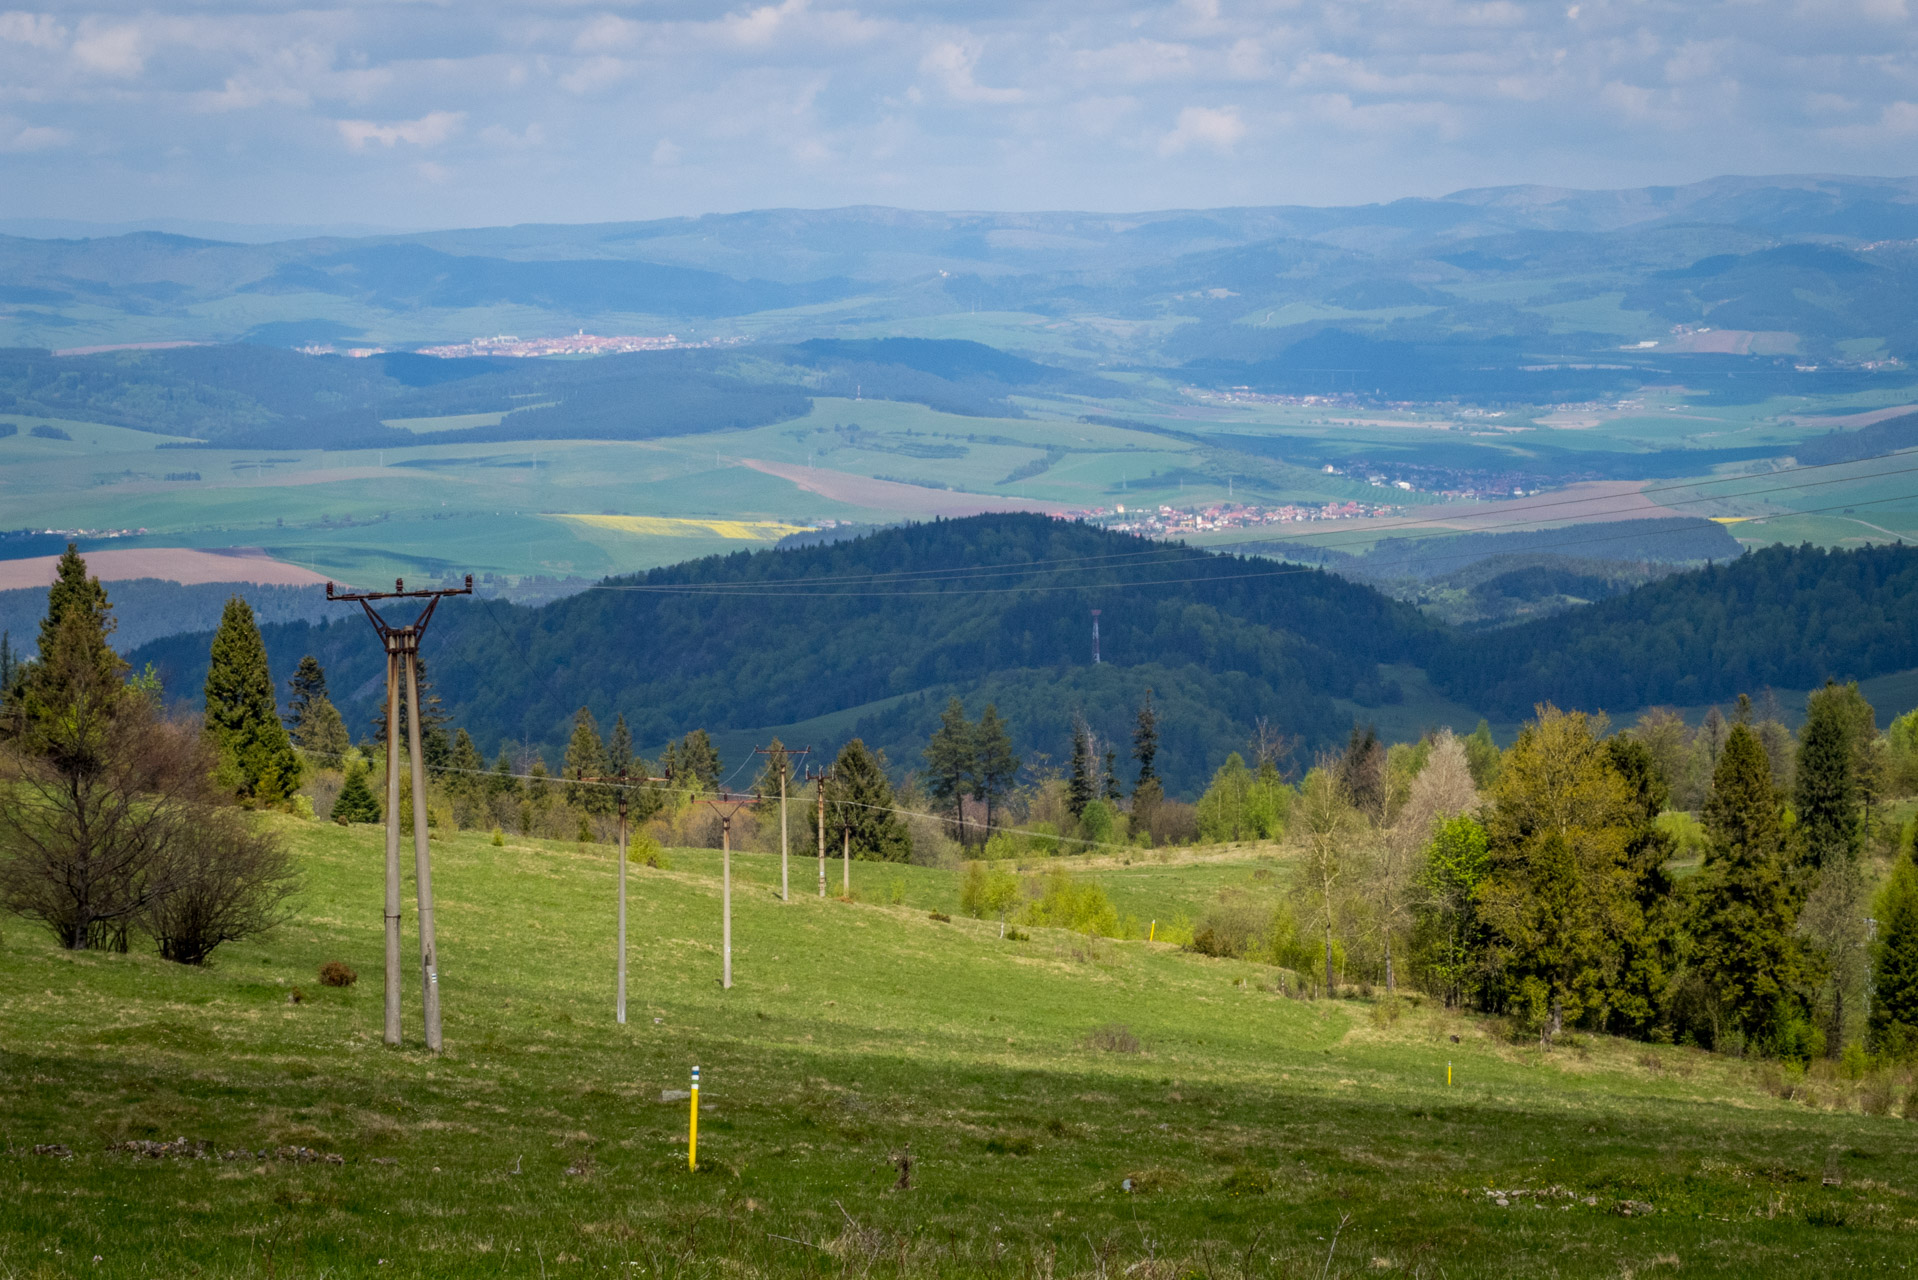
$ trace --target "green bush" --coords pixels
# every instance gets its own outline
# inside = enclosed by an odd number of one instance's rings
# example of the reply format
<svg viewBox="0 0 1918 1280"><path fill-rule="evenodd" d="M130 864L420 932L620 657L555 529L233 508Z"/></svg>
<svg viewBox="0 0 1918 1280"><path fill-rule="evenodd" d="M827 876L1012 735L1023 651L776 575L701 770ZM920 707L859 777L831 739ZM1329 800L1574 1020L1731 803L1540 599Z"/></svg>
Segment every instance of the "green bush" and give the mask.
<svg viewBox="0 0 1918 1280"><path fill-rule="evenodd" d="M1004 915L1018 901L1019 885L1015 876L1005 870L976 861L969 864L961 895L961 910L975 918Z"/></svg>
<svg viewBox="0 0 1918 1280"><path fill-rule="evenodd" d="M1062 868L1048 873L1040 887L1039 896L1028 903L1022 918L1027 924L1069 929L1093 936L1123 937L1122 924L1117 912L1101 887L1097 884L1078 881Z"/></svg>

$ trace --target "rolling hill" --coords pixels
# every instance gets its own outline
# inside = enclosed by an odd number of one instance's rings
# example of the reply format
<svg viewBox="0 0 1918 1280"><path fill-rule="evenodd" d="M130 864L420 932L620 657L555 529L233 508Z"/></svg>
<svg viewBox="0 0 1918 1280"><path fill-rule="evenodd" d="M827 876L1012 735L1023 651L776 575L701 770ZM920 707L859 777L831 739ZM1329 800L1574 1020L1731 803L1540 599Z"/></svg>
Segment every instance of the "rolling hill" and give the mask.
<svg viewBox="0 0 1918 1280"><path fill-rule="evenodd" d="M1005 514L902 527L828 545L709 558L603 583L600 588L536 608L453 600L436 617L425 650L446 709L490 755L504 739L558 748L582 704L606 727L620 714L649 748L693 728L830 746L856 733L888 751L894 769L912 768L947 696L960 694L974 714L991 698L1013 722L1016 748L1029 757L1063 760L1074 715L1083 715L1105 742L1127 743L1133 711L1150 687L1165 723L1162 769L1174 793L1195 793L1227 752L1244 747L1259 720L1298 738L1302 759L1341 740L1352 723L1406 696L1395 671L1422 670L1455 705L1502 722L1524 718L1539 700L1622 714L1653 703L1721 700L1768 685L1800 689L1830 678L1866 678L1918 665L1918 550L1900 546L1841 552L1775 547L1714 568L1687 572L1551 618L1490 632L1454 632L1370 588L1313 568L1194 550L1034 516ZM334 695L355 727L368 725L379 702L383 663L363 620L343 607L337 622L286 622L264 628L275 672L286 673L309 651L327 667ZM189 696L205 678L205 635L157 640L130 655L157 665L168 689ZM1102 663L1092 663L1090 610L1101 609Z"/></svg>

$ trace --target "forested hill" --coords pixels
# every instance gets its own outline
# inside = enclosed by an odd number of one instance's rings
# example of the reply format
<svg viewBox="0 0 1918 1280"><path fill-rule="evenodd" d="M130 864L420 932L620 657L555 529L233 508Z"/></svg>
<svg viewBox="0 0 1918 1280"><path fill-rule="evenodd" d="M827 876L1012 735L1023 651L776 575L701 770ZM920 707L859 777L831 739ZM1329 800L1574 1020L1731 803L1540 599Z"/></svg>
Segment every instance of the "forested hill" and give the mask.
<svg viewBox="0 0 1918 1280"><path fill-rule="evenodd" d="M1699 705L1770 687L1803 690L1829 679L1863 678L1918 666L1918 550L1900 544L1845 551L1775 545L1721 565L1676 575L1583 609L1502 630L1469 634L1437 650L1429 672L1442 689L1496 720L1529 716L1535 703L1618 711L1659 704Z"/></svg>
<svg viewBox="0 0 1918 1280"><path fill-rule="evenodd" d="M896 765L912 766L947 694L960 693L975 713L989 696L1013 722L1018 749L1063 758L1075 712L1123 746L1136 704L1150 685L1167 725L1160 765L1174 791L1194 791L1225 751L1242 746L1259 716L1315 747L1341 738L1351 719L1332 699L1375 703L1390 692L1379 682L1377 663L1428 663L1444 635L1412 608L1322 571L1190 550L1031 515L998 515L896 528L830 546L720 556L655 571L532 610L500 602L450 601L436 616L423 651L446 708L490 755L504 739L563 744L575 709L585 704L604 726L623 713L641 744L658 744L689 729L768 729L864 707L840 726L888 749ZM316 654L356 734L374 714L383 667L380 648L359 612L342 607L339 622L265 627L274 672L290 673L303 653ZM155 660L168 689L190 694L204 681L205 637L178 637L138 651L135 661ZM1103 664L1091 665L1091 609L1101 609Z"/></svg>
<svg viewBox="0 0 1918 1280"><path fill-rule="evenodd" d="M990 698L1012 722L1019 751L1063 759L1075 713L1124 752L1132 712L1149 686L1162 712L1164 773L1173 792L1191 794L1262 717L1309 753L1343 738L1354 712L1395 697L1378 663L1422 665L1449 696L1498 722L1526 718L1536 702L1622 713L1661 703L1688 705L1918 667L1918 550L1899 546L1835 552L1777 546L1542 621L1491 632L1451 633L1380 593L1319 570L1202 552L1029 515L994 515L890 529L829 546L735 554L664 568L537 608L453 599L437 614L424 649L445 707L490 756L506 740L541 744L555 764L576 708L587 705L604 726L623 713L639 742L655 746L691 728L769 734L827 715L837 719L781 736L831 747L855 732L888 751L895 767L913 767L947 695L957 692L975 715ZM380 700L381 651L357 609L328 624L282 623L263 628L275 671L284 678L307 652L318 656L356 734L370 724ZM167 689L192 697L203 683L208 640L203 636L171 636L130 655L158 665ZM1099 609L1104 663L1091 664L1091 609Z"/></svg>

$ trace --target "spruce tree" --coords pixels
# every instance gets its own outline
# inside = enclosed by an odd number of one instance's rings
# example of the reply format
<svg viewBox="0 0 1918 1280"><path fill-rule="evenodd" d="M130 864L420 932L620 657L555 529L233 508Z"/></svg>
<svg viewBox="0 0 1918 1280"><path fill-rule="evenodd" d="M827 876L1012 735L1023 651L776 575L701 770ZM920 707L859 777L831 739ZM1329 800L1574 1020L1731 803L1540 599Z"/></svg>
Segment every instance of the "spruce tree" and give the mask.
<svg viewBox="0 0 1918 1280"><path fill-rule="evenodd" d="M334 704L323 695L309 706L299 733L295 737L296 745L328 767L339 763L351 745L343 719Z"/></svg>
<svg viewBox="0 0 1918 1280"><path fill-rule="evenodd" d="M985 805L986 827L991 828L995 804L1011 792L1022 764L1020 757L1014 750L1009 728L998 712L995 704L988 703L975 729L976 763L976 781L973 797Z"/></svg>
<svg viewBox="0 0 1918 1280"><path fill-rule="evenodd" d="M898 862L910 861L912 841L899 815L893 811L894 795L885 771L884 754L871 751L857 737L846 744L834 761L832 780L828 787L828 838L841 827L850 826L852 855L859 859Z"/></svg>
<svg viewBox="0 0 1918 1280"><path fill-rule="evenodd" d="M1861 802L1857 778L1856 726L1847 694L1856 694L1856 686L1842 687L1831 681L1810 695L1796 761L1794 805L1802 863L1813 871L1836 859L1855 863L1862 851Z"/></svg>
<svg viewBox="0 0 1918 1280"><path fill-rule="evenodd" d="M414 656L415 678L420 705L422 760L430 776L446 768L451 758L452 743L445 726L449 719L429 677L426 659L417 652ZM404 674L402 670L398 707L399 738L402 758L406 758L410 749L410 713ZM384 748L386 740L386 708L383 700L373 718L373 742Z"/></svg>
<svg viewBox="0 0 1918 1280"><path fill-rule="evenodd" d="M791 760L781 740L775 736L766 750L764 766L753 782L752 792L758 799L777 801L781 794L781 778L785 778L790 787Z"/></svg>
<svg viewBox="0 0 1918 1280"><path fill-rule="evenodd" d="M1083 718L1075 716L1068 779L1067 806L1075 821L1081 818L1086 808L1098 794L1098 789L1090 730Z"/></svg>
<svg viewBox="0 0 1918 1280"><path fill-rule="evenodd" d="M521 793L521 781L516 775L507 744L502 744L491 774L487 780L488 795L516 799Z"/></svg>
<svg viewBox="0 0 1918 1280"><path fill-rule="evenodd" d="M1472 734L1463 740L1467 756L1468 767L1475 785L1481 791L1489 790L1498 777L1501 764L1501 755L1487 721L1482 718Z"/></svg>
<svg viewBox="0 0 1918 1280"><path fill-rule="evenodd" d="M1900 1058L1918 1056L1918 869L1917 854L1909 850L1900 857L1879 896L1874 913L1879 934L1874 949L1874 981L1873 1002L1868 1022L1868 1037L1872 1051Z"/></svg>
<svg viewBox="0 0 1918 1280"><path fill-rule="evenodd" d="M610 812L613 806L613 792L604 786L582 784L578 779L604 776L606 772L604 746L593 717L588 708L581 706L575 715L573 732L566 750L562 766L562 775L570 781L566 788L566 799L569 804L595 814Z"/></svg>
<svg viewBox="0 0 1918 1280"><path fill-rule="evenodd" d="M294 675L288 682L291 692L285 722L296 745L307 746L303 730L315 703L328 699L324 670L312 654L303 656Z"/></svg>
<svg viewBox="0 0 1918 1280"><path fill-rule="evenodd" d="M470 796L479 795L485 786L485 763L468 732L462 727L456 733L449 766L448 786L456 794Z"/></svg>
<svg viewBox="0 0 1918 1280"><path fill-rule="evenodd" d="M1771 783L1770 763L1755 732L1746 725L1735 725L1721 749L1703 816L1709 842L1694 896L1695 908L1690 925L1693 964L1712 992L1721 1015L1720 1030L1735 1031L1760 1050L1777 1049L1793 1012L1791 993L1800 973L1800 954L1793 936L1795 904L1788 877L1780 800Z"/></svg>
<svg viewBox="0 0 1918 1280"><path fill-rule="evenodd" d="M961 700L955 696L950 698L941 716L940 726L931 736L923 753L927 765L926 784L928 793L936 805L951 807L954 823L963 824L963 799L979 786L979 745L977 730L966 718Z"/></svg>
<svg viewBox="0 0 1918 1280"><path fill-rule="evenodd" d="M106 638L116 628L106 592L98 577L89 577L86 564L73 543L69 543L58 563L55 580L49 591L48 608L40 628L40 652L43 657L51 652L59 625L69 610L79 610L90 616L98 631L102 648L106 647Z"/></svg>
<svg viewBox="0 0 1918 1280"><path fill-rule="evenodd" d="M1134 792L1135 796L1159 780L1156 770L1156 758L1159 747L1159 733L1157 716L1152 700L1152 691L1149 687L1137 712L1133 740L1132 758L1140 765Z"/></svg>
<svg viewBox="0 0 1918 1280"><path fill-rule="evenodd" d="M1102 789L1101 798L1109 802L1117 802L1122 798L1123 794L1116 775L1116 750L1108 746L1104 754L1102 774Z"/></svg>
<svg viewBox="0 0 1918 1280"><path fill-rule="evenodd" d="M687 733L669 752L672 765L672 774L676 786L704 791L717 791L723 769L723 762L705 730L695 729Z"/></svg>
<svg viewBox="0 0 1918 1280"><path fill-rule="evenodd" d="M1346 749L1338 764L1341 784L1355 807L1375 823L1383 820L1386 800L1387 753L1377 734L1375 726L1368 725L1362 728L1354 724L1351 730Z"/></svg>
<svg viewBox="0 0 1918 1280"><path fill-rule="evenodd" d="M1664 999L1674 968L1678 926L1673 898L1674 882L1665 867L1675 853L1674 840L1656 824L1669 802L1669 790L1650 747L1635 737L1620 735L1607 739L1604 746L1612 768L1627 785L1630 830L1624 850L1623 867L1630 904L1621 904L1620 959L1607 1003L1611 1017L1622 1022L1627 1033L1645 1038L1664 1020Z"/></svg>
<svg viewBox="0 0 1918 1280"><path fill-rule="evenodd" d="M90 738L83 725L106 723L93 716L110 716L128 665L111 649L108 638L115 626L106 592L97 578L88 577L85 562L69 543L49 592L47 613L40 625L39 660L18 677L16 704L29 731L37 727L77 749ZM59 725L77 715L69 733ZM53 754L63 757L64 747Z"/></svg>
<svg viewBox="0 0 1918 1280"><path fill-rule="evenodd" d="M379 823L382 818L380 805L368 782L369 768L363 760L354 760L347 765L344 783L330 813L331 820L340 824L363 823Z"/></svg>
<svg viewBox="0 0 1918 1280"><path fill-rule="evenodd" d="M270 805L287 801L299 787L301 764L278 714L266 652L251 610L242 597L230 597L213 640L204 694L206 728L219 751L218 779L243 801Z"/></svg>
<svg viewBox="0 0 1918 1280"><path fill-rule="evenodd" d="M643 768L636 768L631 731L622 714L618 714L607 748L607 768L609 773L615 776L645 772Z"/></svg>

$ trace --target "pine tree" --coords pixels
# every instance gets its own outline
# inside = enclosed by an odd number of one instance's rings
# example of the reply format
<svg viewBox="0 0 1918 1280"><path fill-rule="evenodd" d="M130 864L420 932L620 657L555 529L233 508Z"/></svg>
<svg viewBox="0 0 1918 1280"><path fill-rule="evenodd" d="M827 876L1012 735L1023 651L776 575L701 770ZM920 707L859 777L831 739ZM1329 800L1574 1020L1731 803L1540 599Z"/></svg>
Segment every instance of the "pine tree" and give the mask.
<svg viewBox="0 0 1918 1280"><path fill-rule="evenodd" d="M676 786L703 791L717 791L723 768L723 762L705 730L697 729L688 732L674 747L669 748L670 772Z"/></svg>
<svg viewBox="0 0 1918 1280"><path fill-rule="evenodd" d="M1354 806L1374 823L1382 821L1385 815L1387 754L1374 726L1361 727L1354 725L1350 733L1346 750L1338 764L1341 784Z"/></svg>
<svg viewBox="0 0 1918 1280"><path fill-rule="evenodd" d="M309 706L299 733L295 738L296 745L327 766L338 764L351 745L344 722L336 706L323 695Z"/></svg>
<svg viewBox="0 0 1918 1280"><path fill-rule="evenodd" d="M852 855L857 859L897 862L910 861L911 839L899 815L893 811L894 795L886 775L883 754L871 752L859 738L848 742L834 760L832 780L828 787L828 833L850 826Z"/></svg>
<svg viewBox="0 0 1918 1280"><path fill-rule="evenodd" d="M1140 765L1134 790L1135 796L1150 785L1160 782L1156 770L1156 758L1159 747L1159 733L1157 716L1152 700L1152 691L1149 687L1137 712L1133 740L1132 758Z"/></svg>
<svg viewBox="0 0 1918 1280"><path fill-rule="evenodd" d="M291 693L284 722L294 742L303 747L307 745L303 731L307 720L316 701L328 700L324 671L314 655L308 654L301 659L295 674L288 682Z"/></svg>
<svg viewBox="0 0 1918 1280"><path fill-rule="evenodd" d="M1068 779L1067 806L1075 821L1081 818L1087 806L1097 797L1098 791L1090 730L1082 717L1075 716Z"/></svg>
<svg viewBox="0 0 1918 1280"><path fill-rule="evenodd" d="M456 733L449 766L447 785L457 795L474 796L480 794L485 785L485 763L471 737L462 727Z"/></svg>
<svg viewBox="0 0 1918 1280"><path fill-rule="evenodd" d="M242 597L230 597L213 640L204 694L206 728L219 750L219 779L242 800L269 805L288 801L298 788L302 766L278 714L266 652L251 610Z"/></svg>
<svg viewBox="0 0 1918 1280"><path fill-rule="evenodd" d="M1855 725L1847 695L1856 695L1856 686L1842 687L1831 681L1810 695L1796 763L1794 805L1802 863L1813 871L1836 859L1855 862L1862 852L1861 802L1856 768Z"/></svg>
<svg viewBox="0 0 1918 1280"><path fill-rule="evenodd" d="M1615 979L1606 1003L1611 1017L1622 1021L1631 1035L1648 1036L1664 1017L1664 999L1675 964L1676 932L1674 882L1665 867L1675 853L1674 840L1656 824L1671 796L1651 749L1635 737L1620 735L1607 739L1604 746L1612 768L1627 785L1630 831L1625 845L1623 864L1630 904L1621 908L1620 956Z"/></svg>
<svg viewBox="0 0 1918 1280"><path fill-rule="evenodd" d="M1868 1027L1869 1042L1873 1051L1903 1058L1918 1055L1918 861L1918 853L1909 850L1900 857L1878 899L1874 914L1878 924L1878 939L1874 949L1874 992Z"/></svg>
<svg viewBox="0 0 1918 1280"><path fill-rule="evenodd" d="M1102 772L1101 798L1109 802L1118 802L1123 796L1116 774L1116 750L1108 746L1104 753Z"/></svg>
<svg viewBox="0 0 1918 1280"><path fill-rule="evenodd" d="M30 730L37 726L68 745L55 751L57 757L69 749L89 751L79 745L89 737L83 725L105 725L93 716L110 716L127 667L107 642L115 626L106 592L97 578L91 578L74 545L69 543L49 592L47 614L41 623L39 659L21 675L15 703ZM70 732L56 724L79 714Z"/></svg>
<svg viewBox="0 0 1918 1280"><path fill-rule="evenodd" d="M923 753L927 766L926 782L927 792L936 805L951 807L955 823L963 825L963 799L979 786L979 746L977 729L966 719L961 701L956 696L951 698L941 716L940 726L931 736Z"/></svg>
<svg viewBox="0 0 1918 1280"><path fill-rule="evenodd" d="M508 798L517 798L521 792L521 781L516 775L507 744L502 744L491 773L486 782L489 795Z"/></svg>
<svg viewBox="0 0 1918 1280"><path fill-rule="evenodd" d="M986 827L991 828L995 804L1012 792L1022 761L1013 748L1009 728L998 712L995 704L988 702L975 729L976 765L976 780L973 797L984 804Z"/></svg>
<svg viewBox="0 0 1918 1280"><path fill-rule="evenodd" d="M1780 799L1771 784L1769 761L1758 738L1748 726L1733 726L1720 753L1704 815L1709 841L1694 900L1696 905L1690 925L1693 964L1713 994L1720 1014L1719 1033L1735 1031L1760 1050L1777 1047L1792 1011L1790 994L1800 972L1800 958L1792 934L1796 913L1787 875Z"/></svg>
<svg viewBox="0 0 1918 1280"><path fill-rule="evenodd" d="M362 823L379 823L382 819L381 807L368 782L369 769L363 760L354 760L347 765L344 783L330 813L331 820L339 824Z"/></svg>
<svg viewBox="0 0 1918 1280"><path fill-rule="evenodd" d="M23 665L18 654L12 649L9 632L0 631L0 706L4 706L15 694L14 686L16 679L23 672Z"/></svg>
<svg viewBox="0 0 1918 1280"><path fill-rule="evenodd" d="M614 776L626 774L643 773L644 769L636 769L631 732L622 714L618 714L607 748L607 771Z"/></svg>
<svg viewBox="0 0 1918 1280"><path fill-rule="evenodd" d="M593 717L588 708L581 706L575 715L573 732L562 763L562 775L570 781L566 788L566 799L569 804L595 814L610 813L615 803L613 792L606 787L580 783L580 779L604 776L606 770L604 746Z"/></svg>

